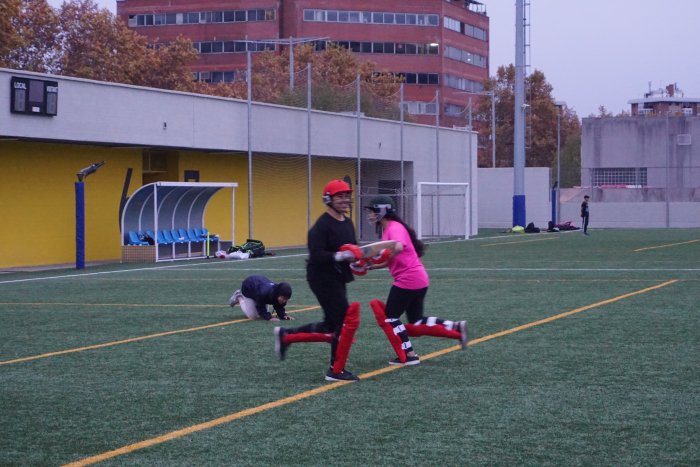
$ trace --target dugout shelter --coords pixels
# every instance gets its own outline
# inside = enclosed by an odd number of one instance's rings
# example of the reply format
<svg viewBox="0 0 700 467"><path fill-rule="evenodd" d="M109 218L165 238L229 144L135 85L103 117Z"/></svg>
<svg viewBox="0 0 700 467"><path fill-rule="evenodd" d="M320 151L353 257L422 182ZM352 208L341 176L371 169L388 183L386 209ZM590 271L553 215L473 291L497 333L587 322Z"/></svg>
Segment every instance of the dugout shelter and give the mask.
<svg viewBox="0 0 700 467"><path fill-rule="evenodd" d="M204 216L207 205L211 199L221 189L231 189L231 225L230 240L235 243L235 191L237 183L162 182L161 182L157 182L142 186L131 195L124 206L121 218L122 250L122 261L152 259L157 261L209 256L213 245L219 248L219 235L205 230ZM153 245L142 240L144 234L153 241Z"/></svg>

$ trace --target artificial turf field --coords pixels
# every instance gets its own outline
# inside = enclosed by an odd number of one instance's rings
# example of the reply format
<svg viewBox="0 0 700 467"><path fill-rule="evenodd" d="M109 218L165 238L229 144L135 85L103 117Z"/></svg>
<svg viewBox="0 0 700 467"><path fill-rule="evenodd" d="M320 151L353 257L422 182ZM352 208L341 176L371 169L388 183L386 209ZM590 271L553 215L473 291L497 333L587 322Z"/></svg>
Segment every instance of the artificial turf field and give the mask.
<svg viewBox="0 0 700 467"><path fill-rule="evenodd" d="M349 299L362 302L362 321L346 368L362 377L358 383L326 383L323 378L329 353L328 344L293 344L282 362L274 354L272 328L280 323L246 320L240 309L227 306L228 297L245 276L255 273L290 282L295 291L288 307L297 320L282 325L297 325L319 320L322 315L304 279L305 250L285 250L272 257L242 261L206 260L145 265L108 265L79 270L0 274L0 465L216 465L389 465L700 465L700 229L666 230L593 230L589 238L577 232L512 236L489 231L469 241L431 243L423 260L431 277L425 314L469 322L471 342L467 351L460 351L456 341L427 337L412 339L423 361L419 366L399 368L386 364L395 355L371 313L369 300L386 297L391 281L387 270L372 271L349 285Z"/></svg>

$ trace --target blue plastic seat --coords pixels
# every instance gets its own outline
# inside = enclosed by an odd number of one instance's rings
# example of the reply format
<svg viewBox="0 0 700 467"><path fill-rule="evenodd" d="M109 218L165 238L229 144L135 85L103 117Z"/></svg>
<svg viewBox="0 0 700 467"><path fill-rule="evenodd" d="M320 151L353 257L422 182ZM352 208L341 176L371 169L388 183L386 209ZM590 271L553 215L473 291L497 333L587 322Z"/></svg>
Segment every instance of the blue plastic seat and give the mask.
<svg viewBox="0 0 700 467"><path fill-rule="evenodd" d="M176 243L169 230L168 229L164 229L159 231L159 233L165 241L164 243L166 243L171 244Z"/></svg>
<svg viewBox="0 0 700 467"><path fill-rule="evenodd" d="M196 236L190 235L190 234L187 229L181 228L178 231L181 237L185 238L187 241L196 243L203 242L203 239L197 238Z"/></svg>
<svg viewBox="0 0 700 467"><path fill-rule="evenodd" d="M215 241L219 239L218 235L209 233L207 228L203 227L202 228L201 230L203 238L204 237L207 237L208 234L210 239Z"/></svg>
<svg viewBox="0 0 700 467"><path fill-rule="evenodd" d="M189 239L185 236L180 235L180 233L175 229L170 229L170 233L175 243L189 243Z"/></svg>
<svg viewBox="0 0 700 467"><path fill-rule="evenodd" d="M128 245L136 245L141 246L148 245L148 242L141 240L140 241L139 235L137 232L133 231L129 231L128 234L129 241Z"/></svg>
<svg viewBox="0 0 700 467"><path fill-rule="evenodd" d="M190 242L203 242L206 240L205 239L198 236L194 228L190 228L184 231L186 232L188 238L189 238Z"/></svg>

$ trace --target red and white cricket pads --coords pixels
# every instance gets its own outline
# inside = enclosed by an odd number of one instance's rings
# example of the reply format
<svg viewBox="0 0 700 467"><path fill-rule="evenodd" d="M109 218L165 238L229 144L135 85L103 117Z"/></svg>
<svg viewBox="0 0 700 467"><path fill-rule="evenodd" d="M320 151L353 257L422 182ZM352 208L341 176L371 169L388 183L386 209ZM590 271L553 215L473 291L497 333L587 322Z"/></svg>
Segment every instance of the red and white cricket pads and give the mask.
<svg viewBox="0 0 700 467"><path fill-rule="evenodd" d="M374 299L369 303L374 313L378 325L384 332L401 363L405 363L406 359L406 353L402 346L402 339L395 333L394 328L387 320L385 313L385 304L379 300Z"/></svg>
<svg viewBox="0 0 700 467"><path fill-rule="evenodd" d="M350 351L352 345L354 341L354 335L360 323L360 302L352 302L349 306L346 312L335 353L335 359L332 368L333 373L340 373L345 367Z"/></svg>

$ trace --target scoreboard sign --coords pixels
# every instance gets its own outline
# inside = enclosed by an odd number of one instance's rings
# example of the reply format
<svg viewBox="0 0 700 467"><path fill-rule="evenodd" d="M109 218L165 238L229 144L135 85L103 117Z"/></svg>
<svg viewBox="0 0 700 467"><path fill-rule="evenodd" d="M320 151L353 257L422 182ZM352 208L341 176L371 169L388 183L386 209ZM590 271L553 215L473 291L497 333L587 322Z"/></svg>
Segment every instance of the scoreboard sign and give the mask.
<svg viewBox="0 0 700 467"><path fill-rule="evenodd" d="M58 92L58 82L54 81L48 81L30 78L11 77L11 96L10 109L12 113L26 114L48 116L57 116Z"/></svg>

